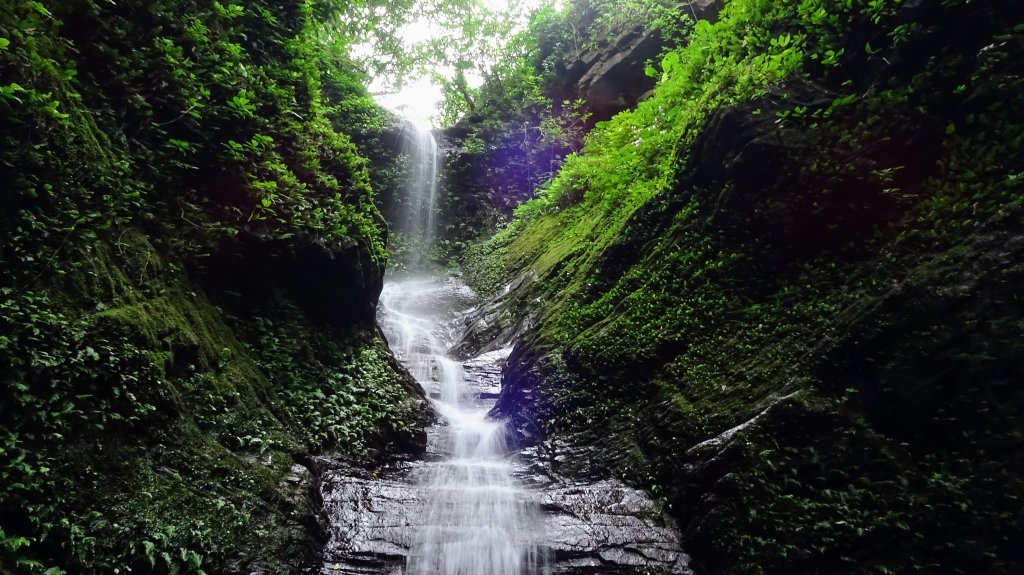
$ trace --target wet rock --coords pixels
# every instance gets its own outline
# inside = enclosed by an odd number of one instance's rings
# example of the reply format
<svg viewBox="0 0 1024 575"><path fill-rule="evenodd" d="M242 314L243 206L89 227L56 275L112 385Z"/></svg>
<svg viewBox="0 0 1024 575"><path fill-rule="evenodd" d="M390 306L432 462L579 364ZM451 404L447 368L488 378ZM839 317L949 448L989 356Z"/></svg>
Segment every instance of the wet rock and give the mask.
<svg viewBox="0 0 1024 575"><path fill-rule="evenodd" d="M323 511L328 523L329 542L325 545L321 573L354 574L377 573L403 573L406 554L423 514L423 497L411 478L411 464L402 464L369 472L361 468L348 466L326 458L318 462L324 469L321 476L320 495L323 502Z"/></svg>
<svg viewBox="0 0 1024 575"><path fill-rule="evenodd" d="M497 294L463 313L458 323L460 330L456 341L447 352L451 355L461 358L471 358L483 353L510 347L531 325L530 315L524 310L519 308L520 298L516 297L522 287L530 283L534 278L532 273L528 272L521 275L508 284Z"/></svg>
<svg viewBox="0 0 1024 575"><path fill-rule="evenodd" d="M503 373L501 393L492 411L492 416L504 419L508 422L513 441L524 447L537 445L544 437L541 426L533 419L536 412L538 384L554 371L544 364L544 353L525 345L520 345L515 348L507 361L508 366Z"/></svg>
<svg viewBox="0 0 1024 575"><path fill-rule="evenodd" d="M501 385L501 375L502 369L512 349L508 347L487 352L464 362L465 383L469 391L474 397L484 400L496 400L499 396Z"/></svg>
<svg viewBox="0 0 1024 575"><path fill-rule="evenodd" d="M688 556L680 546L680 535L674 524L663 516L657 504L643 492L609 479L580 480L567 478L556 471L563 457L588 458L584 452L565 443L523 449L513 456L513 475L541 511L542 552L552 573L599 575L632 574L653 570L689 575ZM323 562L316 573L323 575L404 575L407 553L426 515L427 496L419 481L438 460L445 458L444 423L437 423L426 430L429 439L424 461L390 463L371 471L327 457L317 458L314 464L321 478L320 491L329 540L324 549ZM505 348L485 352L463 362L466 381L481 409L493 406L500 384L501 370L511 349Z"/></svg>
<svg viewBox="0 0 1024 575"><path fill-rule="evenodd" d="M691 573L687 566L689 559L681 547L679 534L673 523L663 520L655 504L644 492L627 487L617 481L607 480L599 482L567 485L559 484L543 491L542 506L545 511L545 537L550 543L555 573L631 573L640 567L665 570L674 573Z"/></svg>
<svg viewBox="0 0 1024 575"><path fill-rule="evenodd" d="M559 480L534 493L543 512L542 537L553 573L595 574L639 573L641 568L662 570L672 573L689 574L688 557L681 547L679 531L662 516L656 505L645 493L612 480L589 483L572 483ZM336 465L323 474L321 488L325 512L330 520L321 574L404 574L405 559L413 539L425 516L425 497L414 478L425 470L421 462L378 470L370 474L360 469ZM524 464L516 475L522 477L537 477Z"/></svg>

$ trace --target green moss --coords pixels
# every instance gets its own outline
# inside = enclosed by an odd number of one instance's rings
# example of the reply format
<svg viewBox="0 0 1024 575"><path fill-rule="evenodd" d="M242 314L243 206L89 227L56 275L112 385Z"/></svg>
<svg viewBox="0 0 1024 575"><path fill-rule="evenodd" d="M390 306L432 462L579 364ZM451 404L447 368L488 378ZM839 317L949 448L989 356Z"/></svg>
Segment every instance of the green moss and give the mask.
<svg viewBox="0 0 1024 575"><path fill-rule="evenodd" d="M318 448L356 459L393 443L408 447L418 409L409 386L388 363L386 350L373 337L315 323L279 300L263 301L277 334L301 333L308 348L332 350L302 366L310 373L332 377L330 408L293 396L308 382L265 360L280 352L269 342L245 337L262 329L253 318L230 318L215 305L232 298L204 287L200 273L211 254L230 250L239 236L284 244L313 238L330 247L347 246L377 267L386 259L383 224L374 204L365 162L346 132L349 121L375 110L342 44L327 43L311 1L287 6L245 7L234 15L220 3L130 2L25 2L0 12L0 97L0 180L4 180L0 251L0 362L5 365L0 399L0 571L110 573L116 568L145 572L293 571L314 552L313 535L300 526L311 512L310 489L289 483L295 461ZM349 436L305 426L318 424L300 406L310 413L354 421ZM324 76L336 81L329 92L322 87Z"/></svg>
<svg viewBox="0 0 1024 575"><path fill-rule="evenodd" d="M308 471L303 484L290 481L297 455L323 449L361 461L381 451L405 450L416 444L421 405L414 400L409 382L396 372L385 343L372 336L335 334L328 327L308 322L296 308L266 309L273 319L227 317L144 240L121 237L121 243L93 245L79 265L88 272L60 278L83 292L55 288L5 296L2 350L6 358L19 357L5 398L21 406L2 451L7 456L4 533L11 537L30 536L29 554L20 549L17 561L25 568L64 565L81 572L109 572L115 568L219 572L243 570L255 560L272 572L288 572L308 559L310 534L305 527L311 507Z"/></svg>
<svg viewBox="0 0 1024 575"><path fill-rule="evenodd" d="M536 385L524 422L603 450L605 466L666 499L681 524L696 568L713 573L1015 572L1023 562L1011 542L1024 528L1019 506L1024 470L1009 454L1022 429L1020 389L1020 303L1009 287L1019 281L1020 157L1023 101L1012 65L1020 47L1000 44L1011 28L995 6L976 11L957 1L917 11L894 3L788 4L733 0L716 25L699 25L691 42L661 64L665 75L648 101L596 128L586 147L503 232L471 251L470 279L493 286L495 277L533 273L538 278L518 295L536 319L509 383ZM960 56L997 45L996 53L969 62ZM923 55L955 36L937 61ZM963 19L967 38L946 25ZM743 423L748 426L704 444Z"/></svg>
<svg viewBox="0 0 1024 575"><path fill-rule="evenodd" d="M89 507L76 506L69 519L77 539L76 560L86 571L101 572L128 566L145 571L154 563L165 568L195 572L200 564L190 566L193 561L201 561L201 568L211 573L243 569L252 559L248 550L264 548L274 551L266 556L267 568L280 569L294 563L304 535L298 526L305 511L285 499L289 495L279 487L289 474L293 461L289 454L273 451L249 456L231 453L185 419L157 435L153 446L100 444L105 453L99 456L84 456L90 445L75 445L68 453L81 483L92 486ZM104 481L105 476L121 478L116 482ZM303 500L305 495L298 491L291 496Z"/></svg>

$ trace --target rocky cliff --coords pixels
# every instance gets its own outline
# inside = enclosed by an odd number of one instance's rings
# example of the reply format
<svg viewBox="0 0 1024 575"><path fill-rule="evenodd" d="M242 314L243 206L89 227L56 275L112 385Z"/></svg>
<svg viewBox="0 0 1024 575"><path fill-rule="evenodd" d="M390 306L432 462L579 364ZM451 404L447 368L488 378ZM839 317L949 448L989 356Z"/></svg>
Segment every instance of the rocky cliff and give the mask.
<svg viewBox="0 0 1024 575"><path fill-rule="evenodd" d="M697 573L1013 573L1021 569L1023 471L1015 447L1022 432L1021 306L1014 287L1023 279L1019 148L1022 126L1020 22L1007 21L1008 3L847 3L847 9L812 1L794 5L735 0L726 4L718 24L698 24L688 47L672 52L662 62L663 77L649 100L592 132L587 146L504 231L469 253L469 278L502 298L492 316L512 334L526 326L507 365L497 412L516 423L522 441L539 445L568 472L621 474L663 498L682 526ZM558 444L566 439L587 454L558 459ZM531 280L501 289L513 276Z"/></svg>
<svg viewBox="0 0 1024 575"><path fill-rule="evenodd" d="M663 52L671 47L653 22L633 22L626 18L623 23L606 30L595 25L595 20L600 16L601 7L583 1L574 3L574 9L566 24L573 30L572 41L542 43L535 57L540 66L548 69L544 91L556 102L582 99L594 122L609 119L617 113L633 107L654 88L656 80L647 74L647 66L659 59ZM685 0L678 3L677 10L691 23L701 20L715 22L724 3L719 0Z"/></svg>
<svg viewBox="0 0 1024 575"><path fill-rule="evenodd" d="M318 521L310 454L329 452L354 461L421 448L424 400L418 387L394 361L374 325L374 306L383 280L385 228L373 202L363 155L348 135L366 135L365 118L389 119L372 105L347 57L320 43L321 5L310 2L262 5L84 1L5 3L0 13L0 271L0 573L110 573L293 572L317 557L324 531Z"/></svg>
<svg viewBox="0 0 1024 575"><path fill-rule="evenodd" d="M649 72L664 52L686 39L676 36L699 20L716 22L723 3L717 0L698 0L680 3L672 20L673 37L667 39L658 24L643 19L653 15L638 11L640 7L582 0L567 4L557 15L551 8L537 15L521 41L526 45L530 71L516 70L509 79L495 73L482 89L479 106L441 134L447 158L445 203L442 218L445 238L455 255L461 254L465 243L492 232L497 226L509 220L515 207L535 196L538 188L555 175L567 155L579 151L586 133L596 125L633 106L650 94L657 81ZM654 4L642 4L647 10Z"/></svg>

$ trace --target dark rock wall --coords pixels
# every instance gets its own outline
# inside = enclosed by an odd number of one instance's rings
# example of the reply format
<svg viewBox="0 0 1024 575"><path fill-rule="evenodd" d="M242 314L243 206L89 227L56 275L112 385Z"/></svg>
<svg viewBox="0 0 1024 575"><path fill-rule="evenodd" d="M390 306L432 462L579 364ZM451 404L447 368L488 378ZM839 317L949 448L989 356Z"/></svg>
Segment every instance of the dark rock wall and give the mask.
<svg viewBox="0 0 1024 575"><path fill-rule="evenodd" d="M770 87L757 97L710 112L693 142L680 146L673 184L636 207L613 233L594 223L609 221L609 207L579 199L539 212L483 249L511 276L532 271L538 279L500 297L506 311L533 319L509 360L496 413L512 419L524 441L546 448L566 438L590 449L590 459L566 465L622 475L665 498L685 531L684 544L698 573L1017 573L1024 563L1017 541L1024 535L1024 470L1017 446L1024 426L1021 302L1014 289L1024 280L1019 146L1024 129L1024 102L1020 98L1021 24L1004 19L1009 2L988 5L905 3L882 30L913 30L908 37L878 53L886 37L866 22L843 31L849 57L832 69L810 60L800 76ZM844 94L856 94L843 109L823 112Z"/></svg>
<svg viewBox="0 0 1024 575"><path fill-rule="evenodd" d="M195 272L203 284L224 298L227 305L239 314L252 314L269 305L293 304L308 318L340 331L373 331L376 307L383 284L383 266L369 257L369 251L354 239L326 245L314 237L296 240L263 239L249 235L242 235L223 243L218 251L197 263Z"/></svg>
<svg viewBox="0 0 1024 575"><path fill-rule="evenodd" d="M556 101L583 99L595 122L610 118L619 112L631 108L654 88L656 80L645 73L646 66L657 59L668 46L658 31L652 27L636 26L617 31L615 37L591 38L587 31L597 14L584 8L578 22L585 44L595 46L585 50L571 50L558 54L541 49L538 59L551 58L553 69L545 91ZM694 21L700 20L715 21L722 6L721 0L680 1L680 10Z"/></svg>

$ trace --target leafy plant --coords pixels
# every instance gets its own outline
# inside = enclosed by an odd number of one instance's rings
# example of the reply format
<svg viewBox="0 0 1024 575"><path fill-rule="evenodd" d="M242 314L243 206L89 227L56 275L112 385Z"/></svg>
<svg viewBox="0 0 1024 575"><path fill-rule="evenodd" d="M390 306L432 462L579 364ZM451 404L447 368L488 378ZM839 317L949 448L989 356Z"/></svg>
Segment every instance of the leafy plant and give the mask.
<svg viewBox="0 0 1024 575"><path fill-rule="evenodd" d="M232 97L228 102L229 107L238 118L251 118L257 109L256 105L250 99L251 95L247 91L244 91Z"/></svg>

